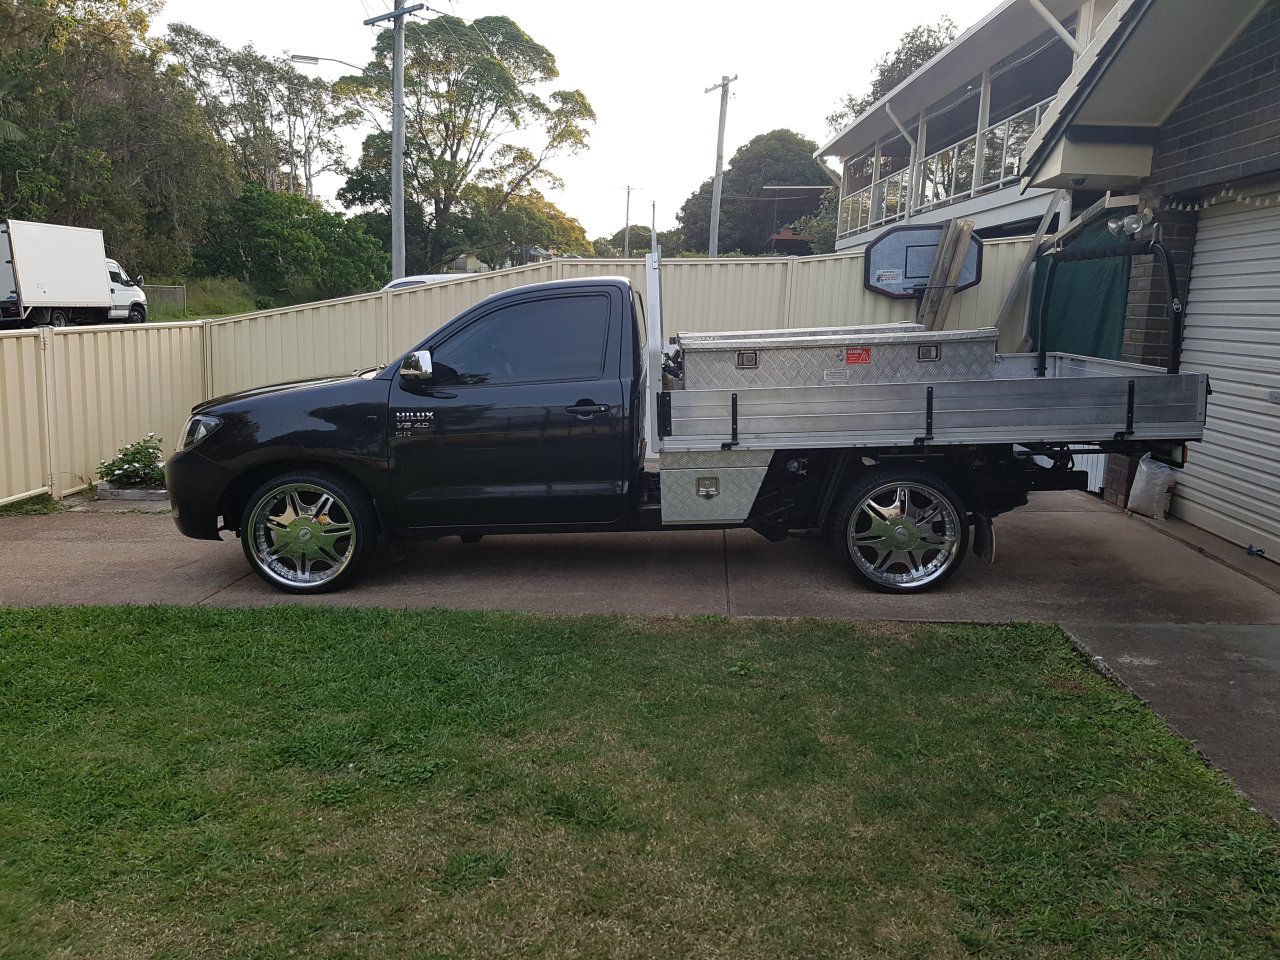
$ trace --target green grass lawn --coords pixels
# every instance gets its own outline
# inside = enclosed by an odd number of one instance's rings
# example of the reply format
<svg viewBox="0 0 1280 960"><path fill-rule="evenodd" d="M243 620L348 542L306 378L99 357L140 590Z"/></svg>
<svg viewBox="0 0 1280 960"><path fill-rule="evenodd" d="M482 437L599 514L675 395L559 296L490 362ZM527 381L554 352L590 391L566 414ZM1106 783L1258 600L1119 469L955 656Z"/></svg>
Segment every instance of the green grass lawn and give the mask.
<svg viewBox="0 0 1280 960"><path fill-rule="evenodd" d="M1090 670L1055 627L916 626L703 618L662 620L284 608L250 611L151 608L0 610L0 949L2 957L600 957L619 958L1274 957L1280 954L1280 828L1256 812L1139 702Z"/></svg>

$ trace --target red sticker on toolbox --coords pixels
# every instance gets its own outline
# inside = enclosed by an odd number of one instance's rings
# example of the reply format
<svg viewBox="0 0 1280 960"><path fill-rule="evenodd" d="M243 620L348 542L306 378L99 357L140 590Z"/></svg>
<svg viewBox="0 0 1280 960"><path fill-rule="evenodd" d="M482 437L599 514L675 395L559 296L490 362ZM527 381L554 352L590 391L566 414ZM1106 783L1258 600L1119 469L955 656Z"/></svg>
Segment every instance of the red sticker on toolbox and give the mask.
<svg viewBox="0 0 1280 960"><path fill-rule="evenodd" d="M848 347L846 350L846 355L845 359L846 365L867 364L871 364L871 352L870 348L864 347L860 348Z"/></svg>

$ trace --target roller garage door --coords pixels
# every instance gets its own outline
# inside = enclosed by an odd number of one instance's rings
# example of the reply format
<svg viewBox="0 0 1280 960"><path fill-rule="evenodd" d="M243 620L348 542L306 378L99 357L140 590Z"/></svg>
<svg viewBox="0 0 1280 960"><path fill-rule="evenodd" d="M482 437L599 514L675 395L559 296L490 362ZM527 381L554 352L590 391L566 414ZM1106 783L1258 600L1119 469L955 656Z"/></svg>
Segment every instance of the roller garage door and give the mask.
<svg viewBox="0 0 1280 960"><path fill-rule="evenodd" d="M1269 559L1280 561L1280 208L1238 204L1211 206L1201 213L1192 263L1182 369L1209 374L1212 389L1203 443L1191 445L1190 464L1178 478L1173 513L1234 543L1264 548Z"/></svg>

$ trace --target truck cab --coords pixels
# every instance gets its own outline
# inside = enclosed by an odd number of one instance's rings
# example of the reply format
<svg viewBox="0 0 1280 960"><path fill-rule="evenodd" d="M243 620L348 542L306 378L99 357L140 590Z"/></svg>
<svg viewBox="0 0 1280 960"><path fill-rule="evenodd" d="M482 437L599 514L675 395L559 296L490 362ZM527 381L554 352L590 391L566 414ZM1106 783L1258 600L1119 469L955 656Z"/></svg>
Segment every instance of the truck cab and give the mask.
<svg viewBox="0 0 1280 960"><path fill-rule="evenodd" d="M145 321L147 313L147 298L142 286L143 280L142 275L132 279L116 260L108 258L105 262L110 302L107 312L107 320L114 321L140 323Z"/></svg>

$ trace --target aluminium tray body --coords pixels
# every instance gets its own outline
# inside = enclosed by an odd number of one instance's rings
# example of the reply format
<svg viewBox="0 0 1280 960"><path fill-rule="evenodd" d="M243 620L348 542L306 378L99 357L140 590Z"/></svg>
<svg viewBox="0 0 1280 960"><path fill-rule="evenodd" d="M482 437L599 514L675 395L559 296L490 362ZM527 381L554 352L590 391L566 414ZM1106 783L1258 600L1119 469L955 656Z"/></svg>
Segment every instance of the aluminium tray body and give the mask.
<svg viewBox="0 0 1280 960"><path fill-rule="evenodd" d="M942 382L880 383L794 387L687 389L667 392L659 408L669 411L661 441L663 452L719 449L734 440L734 408L737 412L737 449L774 449L866 446L1057 442L1081 443L1105 441L1126 436L1131 439L1197 440L1203 436L1208 382L1205 374L1167 374L1159 368L1050 353L1048 377L1034 377L1035 355L1002 356L997 378Z"/></svg>

